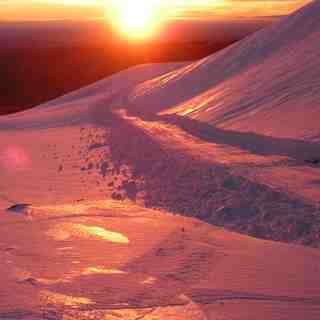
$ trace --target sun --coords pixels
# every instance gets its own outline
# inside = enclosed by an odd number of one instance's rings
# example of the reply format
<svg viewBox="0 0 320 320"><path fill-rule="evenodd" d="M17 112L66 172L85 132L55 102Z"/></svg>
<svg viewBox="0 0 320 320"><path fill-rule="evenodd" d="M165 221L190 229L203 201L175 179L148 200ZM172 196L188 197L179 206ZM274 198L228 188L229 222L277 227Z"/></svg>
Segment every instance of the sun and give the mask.
<svg viewBox="0 0 320 320"><path fill-rule="evenodd" d="M153 15L150 6L143 2L142 1L135 3L129 1L126 5L122 7L119 13L120 22L124 30L128 32L137 33L142 33L147 32L147 30L153 23Z"/></svg>
<svg viewBox="0 0 320 320"><path fill-rule="evenodd" d="M116 28L120 32L127 37L132 38L139 39L143 39L147 38L151 36L155 33L159 26L161 18L160 17L160 11L159 0L119 0L113 4L112 9L108 8L107 9L109 12L108 17Z"/></svg>

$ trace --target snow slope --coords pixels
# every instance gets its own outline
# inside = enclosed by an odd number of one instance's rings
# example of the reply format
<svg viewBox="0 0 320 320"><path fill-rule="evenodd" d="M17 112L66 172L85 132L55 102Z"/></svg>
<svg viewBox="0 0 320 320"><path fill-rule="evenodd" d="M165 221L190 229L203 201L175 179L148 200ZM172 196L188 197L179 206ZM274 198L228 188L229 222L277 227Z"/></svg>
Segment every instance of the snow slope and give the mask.
<svg viewBox="0 0 320 320"><path fill-rule="evenodd" d="M55 206L31 206L29 217L8 212L1 212L0 229L0 282L0 319L51 320L69 319L178 320L238 319L245 320L261 319L266 320L298 320L302 319L317 320L320 314L320 290L317 282L320 266L320 254L318 250L253 239L210 226L193 219L180 217L145 209L128 202L102 201L89 201Z"/></svg>
<svg viewBox="0 0 320 320"><path fill-rule="evenodd" d="M255 34L213 55L167 74L148 81L136 87L130 95L130 101L137 109L147 113L152 113L171 109L171 113L177 113L227 129L246 131L277 137L318 141L320 136L320 127L318 121L320 114L320 31L320 1L316 0L290 16Z"/></svg>
<svg viewBox="0 0 320 320"><path fill-rule="evenodd" d="M157 64L143 65L130 68L86 87L75 91L55 99L29 110L24 111L17 114L13 114L0 117L0 128L10 130L16 128L36 128L50 126L67 125L71 123L87 122L90 115L97 113L97 109L102 109L104 105L108 106L112 103L117 105L121 104L122 97L126 96L126 92L137 84L149 79L166 73L183 65L183 63L171 63L166 64Z"/></svg>
<svg viewBox="0 0 320 320"><path fill-rule="evenodd" d="M248 154L244 151L203 144L203 149L198 149L198 142L177 129L106 110L90 118L85 104L79 106L79 122L68 122L69 108L61 105L59 113L41 108L28 112L2 118L0 136L0 319L11 320L69 319L181 320L233 319L298 320L303 319L318 320L320 313L320 293L317 280L320 267L319 250L251 238L205 224L197 220L148 209L142 206L143 202L181 204L189 199L190 209L196 193L203 189L203 194L212 192L221 193L223 207L216 211L237 215L246 209L231 205L232 195L239 200L239 192L256 198L258 190L253 190L258 186L231 174L227 166L242 163L270 164L270 159ZM273 200L274 192L259 185L268 202L291 205L289 200L279 194ZM148 187L143 180L144 174L155 174ZM198 212L208 213L212 208L200 208L196 202L195 207ZM129 198L142 204L138 205L130 201L116 201L109 198L120 199ZM301 214L305 214L306 209L303 203L295 202L293 206L302 205ZM203 206L208 205L205 197L200 197ZM216 162L206 162L214 154Z"/></svg>
<svg viewBox="0 0 320 320"><path fill-rule="evenodd" d="M198 213L208 213L211 209L207 204L205 193L216 192L216 202L225 204L216 211L235 216L244 214L245 202L232 205L232 198L240 200L240 192L253 199L260 192L267 196L256 204L290 205L290 199L275 193L267 188L233 175L228 166L245 164L270 165L270 159L249 154L244 151L201 143L204 148L198 148L198 142L176 128L152 121L148 122L120 113L104 110L94 117L85 106L79 103L78 122L67 121L70 109L61 105L57 114L53 109L50 118L42 107L13 117L3 117L0 144L0 283L0 319L13 320L68 319L181 320L235 319L296 320L304 319L317 320L320 314L320 293L317 279L320 268L320 253L315 249L255 239L205 224L197 220L148 209L142 206L144 200L148 203L168 203L193 205ZM200 192L199 188L204 190L200 197L203 208L194 203L194 194ZM300 213L305 215L308 208L301 202L293 202L294 206L302 206ZM138 205L130 201L116 201L109 198L120 199L129 198L142 204ZM146 173L148 177L149 187L142 178ZM280 207L273 213L285 212ZM207 163L214 154L215 161Z"/></svg>

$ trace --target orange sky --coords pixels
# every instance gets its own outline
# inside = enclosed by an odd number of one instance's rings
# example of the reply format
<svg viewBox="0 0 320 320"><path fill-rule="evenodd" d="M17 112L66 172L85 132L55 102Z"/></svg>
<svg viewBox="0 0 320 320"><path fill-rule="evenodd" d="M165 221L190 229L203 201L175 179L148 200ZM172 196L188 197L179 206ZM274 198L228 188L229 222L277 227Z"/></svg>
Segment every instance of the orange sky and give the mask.
<svg viewBox="0 0 320 320"><path fill-rule="evenodd" d="M296 9L310 0L153 0L160 2L169 18L189 18L204 19L220 17L245 17L260 16L279 15L286 14ZM0 20L40 20L63 19L88 19L101 18L105 16L105 12L112 3L122 0L0 0ZM132 0L132 2L137 1L149 1L147 0Z"/></svg>

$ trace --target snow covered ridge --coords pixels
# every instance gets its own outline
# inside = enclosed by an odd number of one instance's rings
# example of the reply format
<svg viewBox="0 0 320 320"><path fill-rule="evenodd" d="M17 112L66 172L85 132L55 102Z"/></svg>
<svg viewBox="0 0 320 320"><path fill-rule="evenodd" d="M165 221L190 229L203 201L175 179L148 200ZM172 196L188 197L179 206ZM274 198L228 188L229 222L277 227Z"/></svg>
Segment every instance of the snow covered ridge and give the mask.
<svg viewBox="0 0 320 320"><path fill-rule="evenodd" d="M130 95L130 101L134 108L140 111L151 113L157 112L174 113L184 115L228 129L233 129L280 137L318 141L320 136L318 121L320 113L320 1L317 0L279 22L217 53L202 60L137 86Z"/></svg>

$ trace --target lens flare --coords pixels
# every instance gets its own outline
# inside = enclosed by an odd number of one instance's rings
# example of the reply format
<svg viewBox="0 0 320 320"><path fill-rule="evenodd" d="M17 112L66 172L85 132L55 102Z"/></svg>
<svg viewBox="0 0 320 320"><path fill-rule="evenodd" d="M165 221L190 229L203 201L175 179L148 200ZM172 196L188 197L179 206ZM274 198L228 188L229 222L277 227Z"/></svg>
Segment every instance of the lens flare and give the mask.
<svg viewBox="0 0 320 320"><path fill-rule="evenodd" d="M10 145L8 146L2 150L0 150L0 166L3 166L5 170L14 172L28 169L31 163L31 160L28 155L26 151L23 147L16 145Z"/></svg>

